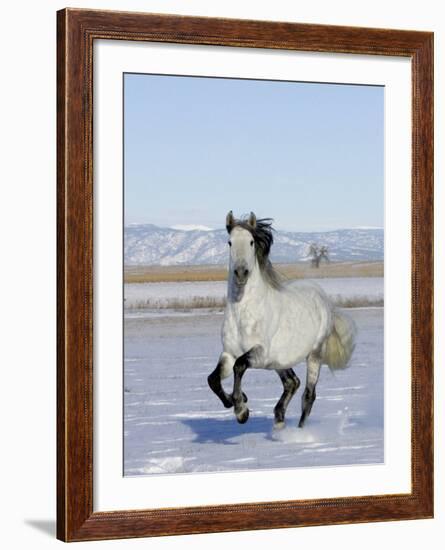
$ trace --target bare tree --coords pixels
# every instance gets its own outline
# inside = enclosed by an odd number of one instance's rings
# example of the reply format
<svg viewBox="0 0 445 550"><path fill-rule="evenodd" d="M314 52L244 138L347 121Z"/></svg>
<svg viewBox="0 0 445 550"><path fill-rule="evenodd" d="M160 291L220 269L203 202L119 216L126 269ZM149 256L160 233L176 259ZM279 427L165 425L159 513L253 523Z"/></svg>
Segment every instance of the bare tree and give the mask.
<svg viewBox="0 0 445 550"><path fill-rule="evenodd" d="M319 267L319 250L318 246L314 243L311 243L309 247L309 255L311 258L311 263L312 267Z"/></svg>
<svg viewBox="0 0 445 550"><path fill-rule="evenodd" d="M330 262L328 254L328 247L324 245L319 247L316 243L311 243L309 250L309 255L311 258L311 263L312 267L319 268L320 263L323 258L326 262Z"/></svg>
<svg viewBox="0 0 445 550"><path fill-rule="evenodd" d="M327 262L331 262L330 261L328 254L328 247L324 245L320 248L320 260L324 258Z"/></svg>

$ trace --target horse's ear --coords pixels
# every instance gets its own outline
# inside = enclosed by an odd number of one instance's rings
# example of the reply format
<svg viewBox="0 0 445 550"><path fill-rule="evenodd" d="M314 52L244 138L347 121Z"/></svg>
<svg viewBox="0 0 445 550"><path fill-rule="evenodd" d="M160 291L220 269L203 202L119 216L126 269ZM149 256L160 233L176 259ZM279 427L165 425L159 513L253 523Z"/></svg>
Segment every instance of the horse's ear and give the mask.
<svg viewBox="0 0 445 550"><path fill-rule="evenodd" d="M257 227L256 226L256 217L254 213L252 212L251 212L248 219L248 224L253 228Z"/></svg>
<svg viewBox="0 0 445 550"><path fill-rule="evenodd" d="M235 220L232 210L227 214L226 219L226 228L228 233L230 233L233 227Z"/></svg>

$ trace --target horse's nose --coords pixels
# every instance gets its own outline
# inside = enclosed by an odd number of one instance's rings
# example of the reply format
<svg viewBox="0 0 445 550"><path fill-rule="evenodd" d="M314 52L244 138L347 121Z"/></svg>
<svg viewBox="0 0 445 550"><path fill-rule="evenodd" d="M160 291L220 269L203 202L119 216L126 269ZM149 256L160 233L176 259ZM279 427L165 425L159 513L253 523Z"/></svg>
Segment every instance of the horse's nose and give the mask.
<svg viewBox="0 0 445 550"><path fill-rule="evenodd" d="M249 270L247 268L243 267L236 267L238 268L234 269L234 274L238 283L243 284L246 282L249 274Z"/></svg>

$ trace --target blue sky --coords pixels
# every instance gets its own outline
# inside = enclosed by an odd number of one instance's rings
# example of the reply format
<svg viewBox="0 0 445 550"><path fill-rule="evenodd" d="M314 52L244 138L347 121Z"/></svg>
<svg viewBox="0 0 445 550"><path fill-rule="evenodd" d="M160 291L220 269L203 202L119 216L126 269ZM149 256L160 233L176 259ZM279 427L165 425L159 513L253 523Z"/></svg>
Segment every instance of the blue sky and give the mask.
<svg viewBox="0 0 445 550"><path fill-rule="evenodd" d="M384 87L153 75L125 74L124 79L124 165L125 223L151 223L164 226L196 224L223 228L226 212L232 209L236 215L253 211L260 217L273 217L277 228L299 231L324 230L362 226L383 227L384 144L383 139Z"/></svg>

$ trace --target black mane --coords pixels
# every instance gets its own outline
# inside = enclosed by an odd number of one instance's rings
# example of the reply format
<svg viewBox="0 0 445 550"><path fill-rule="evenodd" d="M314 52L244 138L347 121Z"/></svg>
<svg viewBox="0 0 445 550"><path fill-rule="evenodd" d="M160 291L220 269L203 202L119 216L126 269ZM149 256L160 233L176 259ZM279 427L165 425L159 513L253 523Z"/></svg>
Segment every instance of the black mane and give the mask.
<svg viewBox="0 0 445 550"><path fill-rule="evenodd" d="M248 220L244 219L235 220L230 229L231 230L235 227L240 227L250 232L255 242L255 249L256 255L260 269L267 283L275 289L280 289L283 283L280 274L274 268L269 259L270 250L273 243L273 226L272 228L273 219L269 218L257 219L254 227L248 223Z"/></svg>

